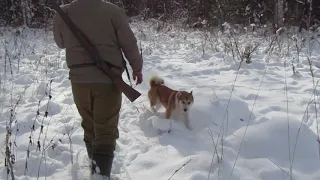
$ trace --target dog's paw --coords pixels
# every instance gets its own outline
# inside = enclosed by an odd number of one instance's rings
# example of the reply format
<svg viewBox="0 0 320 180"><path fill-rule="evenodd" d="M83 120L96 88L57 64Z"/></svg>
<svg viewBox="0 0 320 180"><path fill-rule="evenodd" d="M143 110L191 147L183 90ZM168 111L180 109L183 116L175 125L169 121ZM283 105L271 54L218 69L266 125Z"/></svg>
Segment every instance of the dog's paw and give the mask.
<svg viewBox="0 0 320 180"><path fill-rule="evenodd" d="M157 110L153 107L151 107L151 109L152 113L156 114L157 112Z"/></svg>

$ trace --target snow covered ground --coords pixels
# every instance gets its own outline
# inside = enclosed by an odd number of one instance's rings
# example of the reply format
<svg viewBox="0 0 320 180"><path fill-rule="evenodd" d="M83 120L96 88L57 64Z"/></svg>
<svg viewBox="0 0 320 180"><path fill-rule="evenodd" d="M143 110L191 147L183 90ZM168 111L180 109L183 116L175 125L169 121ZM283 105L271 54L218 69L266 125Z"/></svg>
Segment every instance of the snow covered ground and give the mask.
<svg viewBox="0 0 320 180"><path fill-rule="evenodd" d="M133 22L132 26L142 47L144 62L144 82L135 88L143 94L136 102L131 103L124 97L119 126L120 134L117 145L116 156L112 173L114 178L122 180L165 180L169 179L176 180L289 180L290 176L295 180L313 180L320 179L320 165L318 127L319 88L315 86L320 76L319 62L320 58L320 39L315 39L311 47L303 47L298 57L295 41L289 39L287 35L279 36L276 40L273 35L259 38L251 33L230 36L216 33L212 36L207 36L201 32L193 30L183 30L169 25L157 32L155 24L142 22ZM4 157L7 124L11 127L9 142L15 177L19 180L38 179L53 179L76 180L88 179L89 172L87 156L82 139L81 119L74 104L63 50L58 49L53 41L52 33L41 30L24 29L17 37L15 32L1 28L0 75L0 104L1 172L0 179L7 179ZM186 129L181 121L164 120L163 108L158 114L153 114L150 110L146 94L149 88L148 78L155 74L164 78L165 84L175 89L193 91L195 102L190 112L192 131ZM256 42L260 44L252 54L251 64L241 63L237 52L244 52L245 45L252 44L253 48ZM310 69L308 58L312 64L313 79ZM124 73L124 80L128 81ZM170 122L172 126L169 134Z"/></svg>

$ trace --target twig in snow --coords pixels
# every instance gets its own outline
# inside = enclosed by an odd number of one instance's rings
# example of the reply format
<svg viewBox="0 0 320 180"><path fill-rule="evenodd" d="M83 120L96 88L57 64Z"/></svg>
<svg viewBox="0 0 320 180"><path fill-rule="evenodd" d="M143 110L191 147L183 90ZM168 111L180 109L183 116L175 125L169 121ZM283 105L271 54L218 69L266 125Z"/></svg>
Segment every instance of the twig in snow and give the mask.
<svg viewBox="0 0 320 180"><path fill-rule="evenodd" d="M273 161L269 158L266 158L269 160L281 170L286 174L289 176L291 175L287 172ZM293 177L292 180L294 180Z"/></svg>
<svg viewBox="0 0 320 180"><path fill-rule="evenodd" d="M291 150L290 137L290 130L289 113L289 106L288 95L287 84L286 67L286 60L284 63L284 74L285 76L284 81L285 87L286 103L287 109L286 113L287 117L288 135L288 147L289 153L290 169L290 179L292 180L292 170L293 166L291 154Z"/></svg>
<svg viewBox="0 0 320 180"><path fill-rule="evenodd" d="M48 96L48 100L44 116L43 117L40 128L40 130L37 142L37 146L36 150L39 151L41 151L41 145L40 140L41 134L45 133L43 132L44 124L43 126L44 120L44 119L48 117L48 114L49 104L52 98L51 93L51 88L52 80L50 80L49 93L45 92L46 93L44 94ZM38 169L38 174L37 179L39 179L41 166L42 159L44 156L45 160L45 164L46 162L45 153L46 153L44 149L45 148L45 144L43 143L42 149L43 149ZM45 135L44 142L46 139L46 133ZM49 125L48 123L47 130ZM45 169L46 171L46 167L45 165Z"/></svg>
<svg viewBox="0 0 320 180"><path fill-rule="evenodd" d="M220 158L218 153L217 146L214 141L213 134L211 128L209 128L209 132L207 133L209 133L213 143L214 147L214 151L211 162L209 171L207 179L209 180L210 175L212 170L213 164L213 162L215 154L217 155L218 163L220 163Z"/></svg>
<svg viewBox="0 0 320 180"><path fill-rule="evenodd" d="M317 85L315 83L314 73L312 67L312 63L309 56L307 56L308 61L309 65L310 72L312 77L313 86L314 92L313 90L314 94L314 100L315 108L316 120L317 136L318 145L319 157L320 159L320 145L319 141L320 143L319 129L318 114L317 114L318 112L317 107L317 103L315 97L316 99L316 87L318 84L318 83L317 81Z"/></svg>
<svg viewBox="0 0 320 180"><path fill-rule="evenodd" d="M234 164L232 168L232 170L230 174L229 180L231 179L235 166L241 150L241 148L243 144L244 138L246 134L248 128L251 121L251 119L253 112L257 99L258 95L259 95L262 83L266 74L266 72L268 63L268 61L264 70L264 73L260 82L257 93L256 94L252 108L250 112L250 113L246 127L244 133L243 137L242 137L238 153L237 154Z"/></svg>
<svg viewBox="0 0 320 180"><path fill-rule="evenodd" d="M5 73L6 75L6 71L7 57L9 62L11 75L13 75L12 65L11 60L11 56L9 54L7 46L7 41L1 43L3 44L5 51L5 65L4 70L5 68Z"/></svg>
<svg viewBox="0 0 320 180"><path fill-rule="evenodd" d="M45 96L46 95L48 96L48 100L44 116L43 117L41 124L39 135L37 143L38 145L37 144L37 148L40 152L41 147L40 142L40 137L42 133L43 135L43 129L44 127L43 122L44 124L44 119L48 117L48 114L49 104L52 98L51 93L51 85L53 80L50 80L49 91L49 93L46 92Z"/></svg>
<svg viewBox="0 0 320 180"><path fill-rule="evenodd" d="M191 157L187 162L183 164L180 168L175 171L168 180L169 180L180 170L189 163L190 163L191 159Z"/></svg>
<svg viewBox="0 0 320 180"><path fill-rule="evenodd" d="M73 157L73 145L72 138L71 138L73 133L74 133L75 128L75 124L72 125L74 126L70 126L66 123L68 122L64 122L64 124L67 136L68 136L69 144L71 159L71 163L74 164Z"/></svg>
<svg viewBox="0 0 320 180"><path fill-rule="evenodd" d="M233 83L232 88L227 104L225 112L223 118L222 122L224 125L225 118L227 114L229 105L231 100L232 95L234 91L235 86L239 73L240 67L241 69L241 63L242 65L243 61L244 60L240 61L237 71L235 79ZM222 129L225 127L221 126L221 128L220 128L216 144L218 143L220 136L222 132ZM222 156L221 157L222 159Z"/></svg>
<svg viewBox="0 0 320 180"><path fill-rule="evenodd" d="M224 134L223 136L224 132L223 132L222 131L221 145L222 149L221 147L221 160L222 162L224 152ZM225 136L227 136L229 123L229 112L227 108L226 113L227 113L226 116L226 135ZM224 127L223 129L223 131L224 131ZM219 163L219 158L218 161ZM224 124L222 125L224 126Z"/></svg>
<svg viewBox="0 0 320 180"><path fill-rule="evenodd" d="M37 112L36 113L36 117L34 119L32 126L30 128L31 132L30 130L29 141L27 150L27 154L25 162L25 167L24 174L25 176L28 170L28 160L30 153L30 146L34 145L33 144L32 137L33 139L33 133L35 130L35 123L36 123L38 118L40 115L40 108L41 102L45 96L45 93L38 102Z"/></svg>
<svg viewBox="0 0 320 180"><path fill-rule="evenodd" d="M12 151L12 146L16 146L15 140L12 144L12 142L11 139L13 127L12 127L14 122L17 123L17 121L14 121L14 115L19 104L23 97L23 95L29 86L27 86L23 93L19 96L19 98L15 104L11 109L10 112L11 112L9 122L6 122L6 130L5 147L6 145L5 152L5 165L7 168L7 174L10 174L12 180L16 179L15 178L14 176L13 165L11 165L15 163L15 157Z"/></svg>

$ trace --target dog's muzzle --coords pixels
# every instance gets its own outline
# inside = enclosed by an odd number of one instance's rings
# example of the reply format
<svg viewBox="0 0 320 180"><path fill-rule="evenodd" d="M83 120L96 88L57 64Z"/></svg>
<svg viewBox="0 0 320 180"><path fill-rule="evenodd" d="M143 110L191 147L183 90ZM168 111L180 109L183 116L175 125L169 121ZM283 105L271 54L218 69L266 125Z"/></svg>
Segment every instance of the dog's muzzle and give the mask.
<svg viewBox="0 0 320 180"><path fill-rule="evenodd" d="M184 109L184 112L187 112L187 109Z"/></svg>

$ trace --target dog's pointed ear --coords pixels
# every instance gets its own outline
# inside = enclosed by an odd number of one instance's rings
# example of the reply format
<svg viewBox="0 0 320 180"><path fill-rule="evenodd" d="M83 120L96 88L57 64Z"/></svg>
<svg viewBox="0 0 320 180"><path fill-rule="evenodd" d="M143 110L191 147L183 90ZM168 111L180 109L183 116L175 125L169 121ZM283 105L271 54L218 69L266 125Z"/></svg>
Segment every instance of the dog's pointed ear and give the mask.
<svg viewBox="0 0 320 180"><path fill-rule="evenodd" d="M190 94L194 93L193 92L193 90L191 90Z"/></svg>

